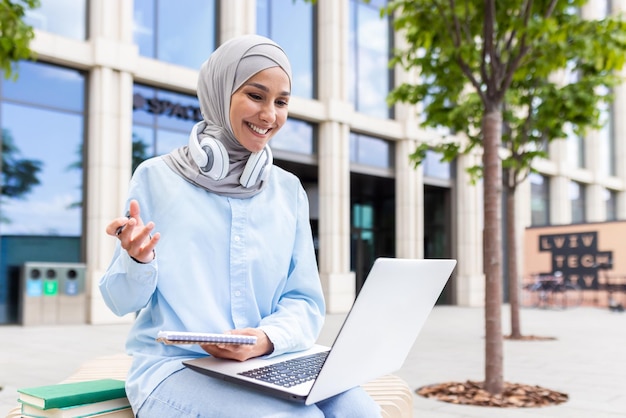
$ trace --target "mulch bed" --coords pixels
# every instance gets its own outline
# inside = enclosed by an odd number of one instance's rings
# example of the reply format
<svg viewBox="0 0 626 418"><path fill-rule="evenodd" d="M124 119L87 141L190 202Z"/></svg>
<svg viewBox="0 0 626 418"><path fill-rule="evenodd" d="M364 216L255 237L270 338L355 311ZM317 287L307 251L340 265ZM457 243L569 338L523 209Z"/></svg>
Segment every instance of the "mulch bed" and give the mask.
<svg viewBox="0 0 626 418"><path fill-rule="evenodd" d="M454 404L508 408L543 407L567 402L568 398L567 394L537 386L505 382L503 393L498 395L492 395L483 388L483 382L469 381L463 382L448 382L425 386L416 390L417 394L424 397Z"/></svg>

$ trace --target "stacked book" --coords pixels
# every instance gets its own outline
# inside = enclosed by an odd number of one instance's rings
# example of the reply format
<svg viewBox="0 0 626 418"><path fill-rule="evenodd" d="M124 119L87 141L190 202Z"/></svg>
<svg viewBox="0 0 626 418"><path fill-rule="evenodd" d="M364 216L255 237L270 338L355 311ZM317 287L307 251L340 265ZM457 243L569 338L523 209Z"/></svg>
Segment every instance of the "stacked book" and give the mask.
<svg viewBox="0 0 626 418"><path fill-rule="evenodd" d="M133 413L126 395L124 381L113 379L100 379L79 382L65 383L28 388L18 389L22 417L58 418L101 417L112 418L133 417Z"/></svg>

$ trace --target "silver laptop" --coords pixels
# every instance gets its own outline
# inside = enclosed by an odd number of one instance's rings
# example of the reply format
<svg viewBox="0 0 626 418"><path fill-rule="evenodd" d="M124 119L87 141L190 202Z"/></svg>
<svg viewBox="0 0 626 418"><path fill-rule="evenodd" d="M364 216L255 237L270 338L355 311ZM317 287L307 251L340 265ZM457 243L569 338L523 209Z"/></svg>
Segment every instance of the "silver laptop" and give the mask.
<svg viewBox="0 0 626 418"><path fill-rule="evenodd" d="M451 274L456 264L456 260L379 258L375 262L351 310L331 347L316 345L309 350L277 356L269 359L257 358L243 362L207 357L184 361L184 365L195 371L260 390L272 395L310 405L372 380L400 369ZM309 367L313 369L309 377L305 375ZM295 369L295 376L290 376L290 369Z"/></svg>

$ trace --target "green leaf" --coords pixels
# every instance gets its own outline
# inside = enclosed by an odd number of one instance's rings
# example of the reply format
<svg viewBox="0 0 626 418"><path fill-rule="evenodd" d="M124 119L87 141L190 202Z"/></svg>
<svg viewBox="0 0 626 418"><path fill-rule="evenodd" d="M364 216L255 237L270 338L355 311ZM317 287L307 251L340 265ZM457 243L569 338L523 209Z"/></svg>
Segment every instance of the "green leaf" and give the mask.
<svg viewBox="0 0 626 418"><path fill-rule="evenodd" d="M34 37L34 32L32 28L23 21L26 9L34 9L40 6L39 0L2 0L0 3L0 67L3 71L6 79L17 78L17 65L20 60L35 58L29 47L31 41Z"/></svg>

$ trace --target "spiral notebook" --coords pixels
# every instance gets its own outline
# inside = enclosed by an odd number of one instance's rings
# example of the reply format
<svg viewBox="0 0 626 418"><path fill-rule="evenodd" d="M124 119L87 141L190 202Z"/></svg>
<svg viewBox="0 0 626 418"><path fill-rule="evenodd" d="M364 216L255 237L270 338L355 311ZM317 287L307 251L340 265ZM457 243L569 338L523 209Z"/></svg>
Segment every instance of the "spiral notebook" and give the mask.
<svg viewBox="0 0 626 418"><path fill-rule="evenodd" d="M257 336L212 333L177 331L159 331L156 340L165 344L255 344L257 340Z"/></svg>
<svg viewBox="0 0 626 418"><path fill-rule="evenodd" d="M270 395L310 405L372 380L400 369L441 293L456 264L456 260L430 259L403 259L379 258L375 262L332 347L317 345L308 350L269 358L256 358L241 362L214 358L209 356L183 362L184 365L195 371L262 391ZM278 381L277 376L287 374L291 368L299 372L296 380L286 382ZM285 364L307 356L307 366ZM310 379L304 375L305 367L313 369Z"/></svg>

